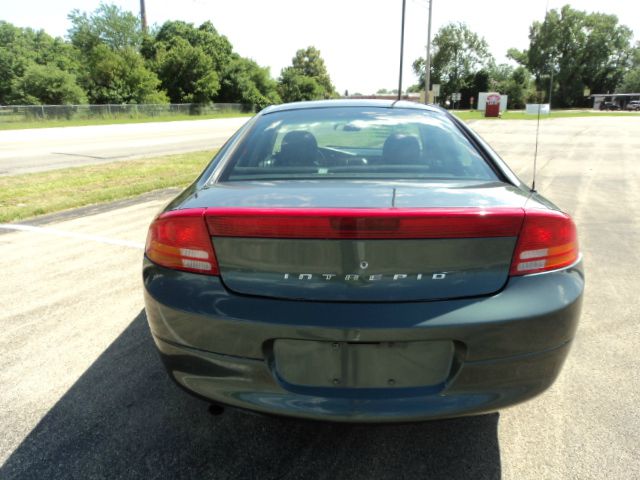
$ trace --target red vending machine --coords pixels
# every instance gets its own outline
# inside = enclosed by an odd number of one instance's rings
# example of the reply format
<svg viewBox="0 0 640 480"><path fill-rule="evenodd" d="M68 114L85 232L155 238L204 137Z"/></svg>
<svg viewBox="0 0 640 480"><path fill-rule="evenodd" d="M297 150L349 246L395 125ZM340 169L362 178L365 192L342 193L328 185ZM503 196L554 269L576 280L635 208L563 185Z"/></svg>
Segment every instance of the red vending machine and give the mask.
<svg viewBox="0 0 640 480"><path fill-rule="evenodd" d="M485 110L485 117L500 117L500 102L501 96L497 93L491 93L487 95Z"/></svg>

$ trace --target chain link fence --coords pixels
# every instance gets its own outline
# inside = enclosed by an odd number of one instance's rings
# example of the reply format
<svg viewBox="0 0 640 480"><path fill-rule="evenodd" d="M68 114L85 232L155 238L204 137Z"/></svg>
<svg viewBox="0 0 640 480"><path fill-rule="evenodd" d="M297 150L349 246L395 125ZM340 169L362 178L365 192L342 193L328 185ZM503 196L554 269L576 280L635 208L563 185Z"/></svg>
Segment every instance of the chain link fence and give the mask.
<svg viewBox="0 0 640 480"><path fill-rule="evenodd" d="M141 119L158 117L165 118L188 116L214 116L218 114L222 115L238 113L254 113L254 107L250 105L228 103L198 104L191 104L112 104L90 105L28 105L0 106L0 124L38 121L57 120L112 119Z"/></svg>

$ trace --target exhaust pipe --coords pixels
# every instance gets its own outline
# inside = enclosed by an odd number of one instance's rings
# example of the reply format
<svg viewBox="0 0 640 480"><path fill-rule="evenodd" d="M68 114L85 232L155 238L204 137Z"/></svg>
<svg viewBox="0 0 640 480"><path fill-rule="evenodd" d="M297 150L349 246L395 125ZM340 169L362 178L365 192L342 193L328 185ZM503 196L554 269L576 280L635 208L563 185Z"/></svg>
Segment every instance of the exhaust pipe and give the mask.
<svg viewBox="0 0 640 480"><path fill-rule="evenodd" d="M208 412L213 416L218 416L224 413L224 409L225 410L223 406L218 404L213 403L211 404L210 404L208 408Z"/></svg>

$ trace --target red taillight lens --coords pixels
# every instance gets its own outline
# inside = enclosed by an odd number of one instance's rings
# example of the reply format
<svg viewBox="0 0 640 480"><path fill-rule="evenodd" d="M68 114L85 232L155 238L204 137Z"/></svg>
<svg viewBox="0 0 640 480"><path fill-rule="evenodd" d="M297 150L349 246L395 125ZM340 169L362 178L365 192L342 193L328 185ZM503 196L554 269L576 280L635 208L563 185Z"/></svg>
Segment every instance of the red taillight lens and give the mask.
<svg viewBox="0 0 640 480"><path fill-rule="evenodd" d="M219 275L218 265L204 217L205 209L186 209L167 212L162 214L154 220L149 229L145 250L147 257L156 264L169 268L213 275Z"/></svg>
<svg viewBox="0 0 640 480"><path fill-rule="evenodd" d="M236 237L323 239L408 239L443 238L505 237L518 235L522 223L523 211L519 208L441 208L419 209L381 209L281 208L264 209L256 208L209 208L206 212L206 220L212 236Z"/></svg>
<svg viewBox="0 0 640 480"><path fill-rule="evenodd" d="M521 233L520 233L511 268L511 275L521 275L541 272L563 268L576 262L579 257L577 231L574 223L568 215L559 212L544 210L527 210Z"/></svg>

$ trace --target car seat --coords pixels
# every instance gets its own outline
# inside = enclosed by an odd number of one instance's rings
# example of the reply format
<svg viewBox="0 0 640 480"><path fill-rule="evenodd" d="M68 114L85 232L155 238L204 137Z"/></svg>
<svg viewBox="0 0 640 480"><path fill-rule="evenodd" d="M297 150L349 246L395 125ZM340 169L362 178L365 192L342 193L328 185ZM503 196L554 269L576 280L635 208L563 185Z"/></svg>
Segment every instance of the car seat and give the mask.
<svg viewBox="0 0 640 480"><path fill-rule="evenodd" d="M316 139L309 131L297 130L286 133L283 138L281 143L280 152L275 156L274 166L279 167L306 167L315 166L318 152Z"/></svg>
<svg viewBox="0 0 640 480"><path fill-rule="evenodd" d="M384 164L422 164L420 146L418 139L415 136L397 133L390 135L384 142L382 158Z"/></svg>

